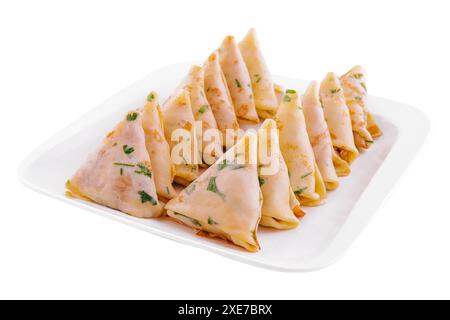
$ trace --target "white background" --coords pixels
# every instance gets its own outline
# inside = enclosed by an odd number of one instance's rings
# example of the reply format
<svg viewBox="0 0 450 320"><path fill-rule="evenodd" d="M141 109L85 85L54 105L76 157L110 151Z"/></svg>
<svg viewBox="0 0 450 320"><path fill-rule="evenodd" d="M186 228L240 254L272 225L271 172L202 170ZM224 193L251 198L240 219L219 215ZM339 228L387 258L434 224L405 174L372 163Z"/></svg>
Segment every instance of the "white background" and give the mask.
<svg viewBox="0 0 450 320"><path fill-rule="evenodd" d="M450 23L448 1L233 1L6 1L0 3L0 138L0 298L255 298L450 298L450 206L448 165L450 144L449 126L450 60L449 37ZM423 110L431 120L432 130L427 142L383 206L342 260L328 268L314 273L294 274L263 270L148 234L35 193L22 186L17 178L17 165L36 146L108 97L159 67L175 62L205 59L228 32L241 38L250 26L256 26L267 62L274 73L305 79L321 79L330 69L341 74L355 64L363 64L369 72L369 89L371 94L411 104Z"/></svg>

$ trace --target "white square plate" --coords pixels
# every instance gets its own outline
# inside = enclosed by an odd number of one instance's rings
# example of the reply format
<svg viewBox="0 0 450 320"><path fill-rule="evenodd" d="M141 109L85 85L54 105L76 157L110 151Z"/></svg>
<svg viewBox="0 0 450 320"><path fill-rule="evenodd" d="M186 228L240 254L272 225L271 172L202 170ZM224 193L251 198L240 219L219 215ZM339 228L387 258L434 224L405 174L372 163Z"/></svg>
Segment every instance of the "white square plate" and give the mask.
<svg viewBox="0 0 450 320"><path fill-rule="evenodd" d="M20 177L24 184L32 189L55 198L158 235L187 244L195 246L244 262L266 268L287 271L308 271L322 268L336 261L355 239L369 221L424 141L429 129L428 119L415 108L399 103L375 97L369 97L369 107L384 133L368 151L362 153L352 166L350 176L340 179L341 184L338 190L329 193L326 205L306 209L308 213L297 229L286 231L279 231L260 228L258 234L262 250L257 253L249 253L225 242L196 236L194 230L164 219L139 219L102 206L80 200L67 198L64 194L66 180L71 177L87 156L102 140L104 136L124 115L127 111L142 106L149 91L154 90L159 93L162 101L170 94L187 72L190 64L185 63L168 66L156 71L115 95L91 111L57 134L34 151L23 162L20 169ZM284 77L274 76L274 81L303 93L308 82Z"/></svg>

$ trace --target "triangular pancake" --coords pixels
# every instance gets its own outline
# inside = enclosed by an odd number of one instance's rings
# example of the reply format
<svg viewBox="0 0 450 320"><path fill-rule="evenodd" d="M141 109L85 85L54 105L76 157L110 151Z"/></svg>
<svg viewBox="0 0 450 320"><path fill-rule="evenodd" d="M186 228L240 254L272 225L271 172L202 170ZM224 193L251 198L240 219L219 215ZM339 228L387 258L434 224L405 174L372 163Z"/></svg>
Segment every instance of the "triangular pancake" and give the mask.
<svg viewBox="0 0 450 320"><path fill-rule="evenodd" d="M289 229L297 227L300 223L295 214L304 215L298 202L292 206L291 196L293 192L290 183L288 170L279 147L277 126L274 120L268 119L263 122L258 131L259 160L258 164L259 168L259 178L263 199L260 225L280 229Z"/></svg>
<svg viewBox="0 0 450 320"><path fill-rule="evenodd" d="M259 119L256 110L251 83L251 79L243 58L234 38L231 36L227 36L219 49L220 62L232 99L236 114L240 118L255 123L259 123Z"/></svg>
<svg viewBox="0 0 450 320"><path fill-rule="evenodd" d="M359 153L355 145L354 140L349 110L346 104L343 90L337 77L334 73L328 73L327 75L320 85L320 96L325 116L334 147L338 155L349 164L350 164L358 157Z"/></svg>
<svg viewBox="0 0 450 320"><path fill-rule="evenodd" d="M201 128L197 126L197 139L199 143L199 147L202 152L202 157L203 163L210 165L214 163L223 153L222 139L220 135L215 138L211 136L218 133L218 129L216 120L207 99L204 89L204 70L201 66L195 65L191 67L187 76L182 83L181 87L189 91L192 113L199 126L201 122ZM212 131L208 132L209 128Z"/></svg>
<svg viewBox="0 0 450 320"><path fill-rule="evenodd" d="M325 119L319 96L319 86L317 82L313 80L302 97L302 103L309 139L313 148L314 153L317 165L321 174L327 189L328 190L334 190L339 186L339 182L333 163L333 149L332 142Z"/></svg>
<svg viewBox="0 0 450 320"><path fill-rule="evenodd" d="M169 98L165 103L162 110L164 121L164 131L165 137L169 144L171 151L171 158L175 166L175 176L174 180L180 184L187 185L198 177L199 173L198 162L198 145L195 124L195 120L191 109L189 93L186 89L180 89L177 94ZM172 137L173 132L178 129L184 129L186 136L182 137ZM187 153L183 155L180 146L183 141L188 144Z"/></svg>
<svg viewBox="0 0 450 320"><path fill-rule="evenodd" d="M273 118L275 115L278 107L278 103L274 91L274 86L271 75L267 66L259 45L255 29L251 28L239 44L239 47L243 57L250 76L256 109L259 115L264 118Z"/></svg>
<svg viewBox="0 0 450 320"><path fill-rule="evenodd" d="M145 134L146 147L153 167L154 178L157 192L159 196L170 199L177 195L172 185L175 171L170 155L170 147L164 136L163 122L162 115L158 101L158 96L156 92L150 92L147 97L147 101L142 111L142 123Z"/></svg>
<svg viewBox="0 0 450 320"><path fill-rule="evenodd" d="M107 136L98 150L90 155L86 161L66 184L70 195L86 199L140 218L152 218L160 216L162 212L162 207L158 200L153 175L153 171L146 148L144 131L142 127L142 117L139 112L134 111L127 114L126 118L115 127Z"/></svg>
<svg viewBox="0 0 450 320"><path fill-rule="evenodd" d="M210 105L217 123L218 128L222 132L223 144L228 149L236 143L239 136L238 132L239 126L233 105L232 99L224 76L219 61L219 56L217 51L214 51L208 58L204 65L204 85L207 99Z"/></svg>
<svg viewBox="0 0 450 320"><path fill-rule="evenodd" d="M315 161L314 153L308 137L305 120L302 109L301 102L295 90L286 90L283 100L278 109L276 120L279 131L280 139L280 146L283 157L289 170L291 185L294 192L299 199L302 205L309 206L314 206L322 204L325 200L326 196L326 189L321 176L320 172L317 167Z"/></svg>
<svg viewBox="0 0 450 320"><path fill-rule="evenodd" d="M356 66L340 78L341 85L343 89L347 105L349 109L352 123L352 127L356 146L359 148L368 149L373 143L373 138L367 128L367 113L366 108L367 100L365 72L363 68L359 66Z"/></svg>
<svg viewBox="0 0 450 320"><path fill-rule="evenodd" d="M209 168L195 181L185 189L175 198L166 203L167 215L189 226L209 235L222 237L252 252L258 251L260 247L257 238L257 229L261 212L261 195L259 186L256 160L257 154L257 141L255 133L248 133L237 144L226 152L222 158Z"/></svg>

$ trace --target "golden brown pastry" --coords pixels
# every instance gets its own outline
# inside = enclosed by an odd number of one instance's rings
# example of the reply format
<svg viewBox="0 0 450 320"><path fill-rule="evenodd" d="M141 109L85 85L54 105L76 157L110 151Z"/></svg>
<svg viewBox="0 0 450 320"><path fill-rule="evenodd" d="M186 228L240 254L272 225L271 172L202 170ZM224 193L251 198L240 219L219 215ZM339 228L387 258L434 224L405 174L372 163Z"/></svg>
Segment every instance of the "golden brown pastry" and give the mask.
<svg viewBox="0 0 450 320"><path fill-rule="evenodd" d="M233 105L232 99L224 76L219 61L219 56L217 51L214 51L208 58L204 65L205 74L204 79L204 84L206 96L214 114L218 127L222 134L223 139L223 144L228 149L236 143L239 137L239 126Z"/></svg>
<svg viewBox="0 0 450 320"><path fill-rule="evenodd" d="M317 82L313 80L302 97L303 114L304 113L308 135L313 149L317 165L319 169L327 189L328 190L335 190L339 185L338 178L333 163L333 149L332 142L325 119L323 110L320 102L319 91L319 86Z"/></svg>
<svg viewBox="0 0 450 320"><path fill-rule="evenodd" d="M316 165L314 153L308 137L305 120L302 109L302 104L295 90L286 90L283 101L279 107L276 117L277 126L279 130L281 151L289 171L291 186L302 205L309 206L315 206L324 203L326 196L326 188L319 170Z"/></svg>
<svg viewBox="0 0 450 320"><path fill-rule="evenodd" d="M260 225L280 229L289 229L297 227L299 223L297 216L303 217L304 213L293 193L290 183L288 170L280 150L279 145L278 129L275 121L270 119L266 119L258 131L259 161L259 180L263 198L262 212Z"/></svg>
<svg viewBox="0 0 450 320"><path fill-rule="evenodd" d="M369 130L368 121L368 112L366 108L367 102L367 92L365 70L360 66L356 66L349 71L340 78L341 83L344 93L347 105L349 109L352 122L352 126L356 147L366 149L370 147L373 143L374 138ZM378 127L374 123L372 118L371 123L372 131L376 131Z"/></svg>
<svg viewBox="0 0 450 320"><path fill-rule="evenodd" d="M184 89L180 89L177 94L169 98L165 103L162 110L164 121L164 129L165 137L169 144L171 149L171 158L175 166L175 176L174 180L180 184L187 185L198 177L199 173L199 169L198 165L199 161L198 145L196 131L195 122L190 103L189 92Z"/></svg>
<svg viewBox="0 0 450 320"><path fill-rule="evenodd" d="M180 87L189 91L191 108L197 125L196 129L198 145L202 158L202 163L209 165L213 164L223 153L222 138L219 133L217 123L206 96L204 89L204 70L201 66L195 65L191 67L187 76L182 83Z"/></svg>
<svg viewBox="0 0 450 320"><path fill-rule="evenodd" d="M177 195L172 185L175 171L170 155L170 147L164 136L163 122L162 115L158 101L158 96L156 92L150 92L147 97L147 101L142 111L142 125L144 130L145 136L146 147L152 164L157 194L163 198L170 199Z"/></svg>
<svg viewBox="0 0 450 320"><path fill-rule="evenodd" d="M276 96L274 92L274 86L271 75L265 61L260 48L255 29L251 28L246 35L238 45L243 57L250 76L256 109L259 115L263 118L273 118L278 108L278 104Z"/></svg>
<svg viewBox="0 0 450 320"><path fill-rule="evenodd" d="M346 104L343 90L337 77L334 73L329 73L322 82L320 88L320 96L325 116L334 147L339 157L346 161L349 165L358 157L359 153L355 145L353 135L350 115L349 110Z"/></svg>
<svg viewBox="0 0 450 320"><path fill-rule="evenodd" d="M137 111L132 111L107 135L99 149L88 157L85 163L80 167L72 178L66 182L66 186L69 195L83 199L87 199L100 204L140 218L153 218L162 215L162 206L158 200L154 180L153 169L146 148L144 131L142 127L142 115Z"/></svg>
<svg viewBox="0 0 450 320"><path fill-rule="evenodd" d="M259 186L256 160L257 150L257 142L255 134L249 132L236 145L226 152L222 158L204 172L197 180L192 183L177 196L166 204L167 214L174 219L211 236L216 236L224 238L252 252L258 251L260 248L257 237L257 229L261 213L261 194Z"/></svg>
<svg viewBox="0 0 450 320"><path fill-rule="evenodd" d="M256 110L255 102L253 94L250 76L239 48L236 43L235 39L231 36L227 36L219 49L220 62L232 99L236 114L240 118L255 123L259 123L259 119Z"/></svg>

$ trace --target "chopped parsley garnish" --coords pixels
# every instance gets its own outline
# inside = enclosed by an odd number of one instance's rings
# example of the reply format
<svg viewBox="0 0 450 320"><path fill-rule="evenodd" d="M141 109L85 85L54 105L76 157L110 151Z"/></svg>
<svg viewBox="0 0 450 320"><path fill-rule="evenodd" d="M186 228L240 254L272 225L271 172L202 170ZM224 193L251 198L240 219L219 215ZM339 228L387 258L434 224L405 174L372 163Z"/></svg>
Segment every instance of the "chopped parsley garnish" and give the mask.
<svg viewBox="0 0 450 320"><path fill-rule="evenodd" d="M362 100L362 97L358 96L353 97L356 98L354 99L359 101Z"/></svg>
<svg viewBox="0 0 450 320"><path fill-rule="evenodd" d="M298 196L302 194L308 187L303 187L305 188L300 188L294 191L294 194Z"/></svg>
<svg viewBox="0 0 450 320"><path fill-rule="evenodd" d="M152 177L152 173L151 172L145 164L141 163L140 163L136 166L140 169L133 172L144 175L150 178Z"/></svg>
<svg viewBox="0 0 450 320"><path fill-rule="evenodd" d="M214 225L218 224L218 223L214 221L211 217L208 217L208 224L210 225Z"/></svg>
<svg viewBox="0 0 450 320"><path fill-rule="evenodd" d="M207 191L209 191L217 194L222 197L225 197L225 195L219 191L217 185L216 180L217 176L216 178L215 176L210 178L207 188Z"/></svg>
<svg viewBox="0 0 450 320"><path fill-rule="evenodd" d="M197 184L193 183L190 185L185 189L186 193L186 194L190 195L194 190L195 192L196 185Z"/></svg>
<svg viewBox="0 0 450 320"><path fill-rule="evenodd" d="M123 173L123 168L120 168L120 174L122 177Z"/></svg>
<svg viewBox="0 0 450 320"><path fill-rule="evenodd" d="M366 86L364 82L361 82L360 84L364 89L367 93L367 89Z"/></svg>
<svg viewBox="0 0 450 320"><path fill-rule="evenodd" d="M284 95L283 100L285 102L290 102L291 100L291 99L288 95Z"/></svg>
<svg viewBox="0 0 450 320"><path fill-rule="evenodd" d="M238 79L235 79L235 83L238 88L241 88L241 84Z"/></svg>
<svg viewBox="0 0 450 320"><path fill-rule="evenodd" d="M166 186L166 193L169 194L170 194L170 191L168 186Z"/></svg>
<svg viewBox="0 0 450 320"><path fill-rule="evenodd" d="M207 105L203 105L199 108L198 112L202 114L207 111L208 107Z"/></svg>
<svg viewBox="0 0 450 320"><path fill-rule="evenodd" d="M147 97L147 101L150 102L152 102L153 101L155 97L154 93L150 93Z"/></svg>
<svg viewBox="0 0 450 320"><path fill-rule="evenodd" d="M117 142L116 142L112 145L113 147L117 146Z"/></svg>
<svg viewBox="0 0 450 320"><path fill-rule="evenodd" d="M127 121L133 121L137 119L138 115L138 113L136 112L131 112L133 113L129 113L126 118Z"/></svg>
<svg viewBox="0 0 450 320"><path fill-rule="evenodd" d="M144 191L139 191L138 194L139 194L141 198L141 202L144 203L149 202L154 206L158 204L156 200L150 195Z"/></svg>
<svg viewBox="0 0 450 320"><path fill-rule="evenodd" d="M222 160L224 161L219 162L218 167L218 169L219 171L224 169L228 164L228 163L227 159Z"/></svg>
<svg viewBox="0 0 450 320"><path fill-rule="evenodd" d="M336 89L331 89L331 94L334 94L339 92L342 90L339 88L334 88Z"/></svg>
<svg viewBox="0 0 450 320"><path fill-rule="evenodd" d="M311 172L308 173L301 176L302 179L307 177L313 173Z"/></svg>
<svg viewBox="0 0 450 320"><path fill-rule="evenodd" d="M365 142L369 144L373 144L375 142L372 140L365 140Z"/></svg>
<svg viewBox="0 0 450 320"><path fill-rule="evenodd" d="M70 185L70 180L67 180L65 184L65 185L67 189Z"/></svg>
<svg viewBox="0 0 450 320"><path fill-rule="evenodd" d="M356 73L351 76L356 79L361 79L364 75L361 73Z"/></svg>
<svg viewBox="0 0 450 320"><path fill-rule="evenodd" d="M259 74L256 74L254 75L256 79L256 83L259 83L260 82L262 78Z"/></svg>
<svg viewBox="0 0 450 320"><path fill-rule="evenodd" d="M182 214L175 212L173 213L176 215L178 215L183 217L189 220L192 224L196 226L201 227L202 225L198 220Z"/></svg>
<svg viewBox="0 0 450 320"><path fill-rule="evenodd" d="M297 93L296 90L291 89L287 89L286 92L288 94L296 94Z"/></svg>
<svg viewBox="0 0 450 320"><path fill-rule="evenodd" d="M127 146L129 145L123 145L123 149L124 153L128 155L134 152L136 150L132 147Z"/></svg>
<svg viewBox="0 0 450 320"><path fill-rule="evenodd" d="M218 171L220 171L226 168L226 167L230 167L233 170L241 169L246 167L246 165L244 164L238 164L234 162L231 162L226 159L223 159L218 165Z"/></svg>
<svg viewBox="0 0 450 320"><path fill-rule="evenodd" d="M258 176L259 184L260 186L264 185L265 181L263 178L259 177Z"/></svg>
<svg viewBox="0 0 450 320"><path fill-rule="evenodd" d="M133 164L121 163L115 162L117 163L113 163L113 165L119 166L134 167L136 166Z"/></svg>

